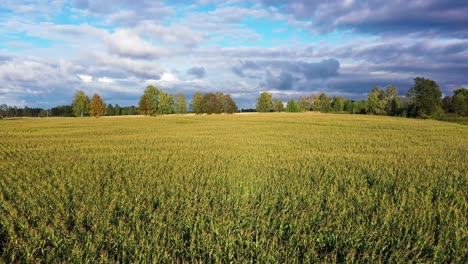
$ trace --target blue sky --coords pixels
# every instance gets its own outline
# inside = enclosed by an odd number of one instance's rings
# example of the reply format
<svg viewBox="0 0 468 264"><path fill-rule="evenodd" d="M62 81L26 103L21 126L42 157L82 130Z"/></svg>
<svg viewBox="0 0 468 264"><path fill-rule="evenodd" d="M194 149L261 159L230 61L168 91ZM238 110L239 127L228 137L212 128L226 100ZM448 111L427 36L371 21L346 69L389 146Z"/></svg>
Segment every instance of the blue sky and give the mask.
<svg viewBox="0 0 468 264"><path fill-rule="evenodd" d="M100 94L108 104L136 105L146 86L152 84L170 93L184 93L189 101L196 91L230 93L241 108L253 107L260 92L267 91L284 101L301 96L324 92L331 96L340 95L353 99L364 99L373 86L396 85L403 96L411 86L414 78L421 76L437 81L443 93L450 95L454 89L468 85L468 2L435 0L419 1L369 1L337 0L323 1L301 0L282 1L270 0L257 1L245 0L154 1L146 0L104 0L100 1L72 0L0 1L0 104L46 108L71 103L74 92L80 88L90 96L94 93Z"/></svg>

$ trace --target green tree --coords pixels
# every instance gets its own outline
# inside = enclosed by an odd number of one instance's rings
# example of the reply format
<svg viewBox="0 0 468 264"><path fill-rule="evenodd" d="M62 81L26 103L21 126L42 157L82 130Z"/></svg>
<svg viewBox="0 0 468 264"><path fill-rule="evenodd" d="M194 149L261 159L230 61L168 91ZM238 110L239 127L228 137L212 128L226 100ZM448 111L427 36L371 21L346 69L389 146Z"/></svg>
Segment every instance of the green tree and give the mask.
<svg viewBox="0 0 468 264"><path fill-rule="evenodd" d="M330 111L331 109L331 101L329 97L324 93L321 93L319 96L319 108L321 112L326 113Z"/></svg>
<svg viewBox="0 0 468 264"><path fill-rule="evenodd" d="M464 115L466 111L465 100L465 96L462 94L457 94L453 96L453 103L454 113L458 115Z"/></svg>
<svg viewBox="0 0 468 264"><path fill-rule="evenodd" d="M141 114L149 115L153 115L159 112L159 98L161 90L160 90L155 87L151 85L150 85L145 89L144 93L140 99L139 106L139 110Z"/></svg>
<svg viewBox="0 0 468 264"><path fill-rule="evenodd" d="M276 112L282 112L284 111L284 107L283 103L279 98L275 98L273 105L273 110Z"/></svg>
<svg viewBox="0 0 468 264"><path fill-rule="evenodd" d="M204 97L202 93L198 92L196 92L193 97L192 101L191 102L191 112L196 114L200 114L203 113L203 97Z"/></svg>
<svg viewBox="0 0 468 264"><path fill-rule="evenodd" d="M32 115L32 113L30 109L27 105L25 105L23 111L23 116L26 117L31 117Z"/></svg>
<svg viewBox="0 0 468 264"><path fill-rule="evenodd" d="M334 112L340 112L344 111L345 103L345 98L341 96L334 96L332 102L332 107Z"/></svg>
<svg viewBox="0 0 468 264"><path fill-rule="evenodd" d="M176 95L175 104L175 113L179 114L183 114L187 112L186 102L186 98L184 94L183 93L179 93Z"/></svg>
<svg viewBox="0 0 468 264"><path fill-rule="evenodd" d="M415 78L413 87L409 90L406 96L409 100L412 115L420 117L435 116L441 112L441 98L442 94L436 82L432 80L419 77Z"/></svg>
<svg viewBox="0 0 468 264"><path fill-rule="evenodd" d="M311 107L311 103L309 98L306 96L300 96L298 103L300 107L301 111L310 111Z"/></svg>
<svg viewBox="0 0 468 264"><path fill-rule="evenodd" d="M47 117L48 117L48 111L46 110L41 110L38 115L38 117L42 118Z"/></svg>
<svg viewBox="0 0 468 264"><path fill-rule="evenodd" d="M451 96L445 96L442 100L442 108L445 113L452 113L454 112L453 105L453 97Z"/></svg>
<svg viewBox="0 0 468 264"><path fill-rule="evenodd" d="M172 114L174 109L174 99L173 95L167 93L161 90L159 92L159 103L157 113L160 114Z"/></svg>
<svg viewBox="0 0 468 264"><path fill-rule="evenodd" d="M205 113L210 114L217 113L221 113L223 108L222 103L219 99L219 95L218 97L215 93L207 93L203 96L202 105L202 112Z"/></svg>
<svg viewBox="0 0 468 264"><path fill-rule="evenodd" d="M72 101L73 112L76 117L80 116L83 117L83 116L88 114L89 112L89 99L86 95L82 90L78 90L75 94L73 102Z"/></svg>
<svg viewBox="0 0 468 264"><path fill-rule="evenodd" d="M263 92L258 98L257 100L256 109L259 112L268 112L273 109L272 95L266 92Z"/></svg>
<svg viewBox="0 0 468 264"><path fill-rule="evenodd" d="M348 98L345 102L344 111L345 111L349 113L353 113L353 101L349 99Z"/></svg>
<svg viewBox="0 0 468 264"><path fill-rule="evenodd" d="M310 97L311 110L314 111L319 111L321 110L321 106L320 97L319 95L314 95Z"/></svg>
<svg viewBox="0 0 468 264"><path fill-rule="evenodd" d="M152 115L153 111L154 111L150 96L146 93L142 95L139 102L138 110L140 114L141 114L148 115L146 116ZM127 109L125 109L125 112L127 112ZM123 110L122 112L124 112Z"/></svg>
<svg viewBox="0 0 468 264"><path fill-rule="evenodd" d="M116 104L114 110L115 115L121 115L121 108L119 104Z"/></svg>
<svg viewBox="0 0 468 264"><path fill-rule="evenodd" d="M96 118L105 114L105 109L106 105L98 94L94 94L89 104L90 113L91 115L96 117Z"/></svg>
<svg viewBox="0 0 468 264"><path fill-rule="evenodd" d="M353 107L353 113L358 114L365 114L367 113L368 105L368 101L364 100L359 100L361 101L354 102Z"/></svg>
<svg viewBox="0 0 468 264"><path fill-rule="evenodd" d="M401 99L398 95L398 89L394 86L391 85L386 87L385 94L385 105L384 110L387 115L393 116L398 115L402 104L402 100Z"/></svg>
<svg viewBox="0 0 468 264"><path fill-rule="evenodd" d="M238 112L238 108L236 104L232 98L231 99L231 95L227 94L228 95L224 95L224 101L223 99L224 104L223 107L224 113L230 114Z"/></svg>
<svg viewBox="0 0 468 264"><path fill-rule="evenodd" d="M453 108L454 112L458 115L464 116L468 115L468 89L464 88L459 88L454 91L453 100Z"/></svg>
<svg viewBox="0 0 468 264"><path fill-rule="evenodd" d="M3 119L6 115L7 117L8 106L6 104L2 104L1 106L0 104L0 119Z"/></svg>
<svg viewBox="0 0 468 264"><path fill-rule="evenodd" d="M301 112L301 108L299 104L293 99L290 99L287 104L286 108L286 112Z"/></svg>
<svg viewBox="0 0 468 264"><path fill-rule="evenodd" d="M111 105L113 104L108 104L106 108L106 115L109 116L114 116L115 114L115 108Z"/></svg>
<svg viewBox="0 0 468 264"><path fill-rule="evenodd" d="M125 107L126 116L127 115L133 115L137 114L137 110L135 106L128 106L130 107Z"/></svg>
<svg viewBox="0 0 468 264"><path fill-rule="evenodd" d="M385 101L385 93L380 87L376 86L374 86L371 91L368 95L368 106L367 113L372 114L381 115L385 114L385 110L384 110L386 102Z"/></svg>

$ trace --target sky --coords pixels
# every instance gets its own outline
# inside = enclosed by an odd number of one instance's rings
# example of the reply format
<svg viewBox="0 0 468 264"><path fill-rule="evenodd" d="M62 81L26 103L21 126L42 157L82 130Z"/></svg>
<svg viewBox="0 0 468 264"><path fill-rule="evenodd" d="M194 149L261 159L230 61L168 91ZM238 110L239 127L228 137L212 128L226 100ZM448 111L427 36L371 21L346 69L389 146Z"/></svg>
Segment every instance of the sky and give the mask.
<svg viewBox="0 0 468 264"><path fill-rule="evenodd" d="M411 86L415 77L435 79L444 95L451 95L454 89L468 86L468 0L430 0L382 1L330 0L326 1L300 0L279 1L275 0L200 0L196 1L108 0L0 0L0 104L47 108L71 103L75 91L82 90L91 97L96 92L105 102L125 106L136 105L146 86L153 85L171 94L184 93L189 101L195 92L221 92L231 95L240 108L253 108L260 93L266 91L284 101L302 96L324 92L330 96L340 95L354 100L365 99L373 86L395 85L403 97Z"/></svg>

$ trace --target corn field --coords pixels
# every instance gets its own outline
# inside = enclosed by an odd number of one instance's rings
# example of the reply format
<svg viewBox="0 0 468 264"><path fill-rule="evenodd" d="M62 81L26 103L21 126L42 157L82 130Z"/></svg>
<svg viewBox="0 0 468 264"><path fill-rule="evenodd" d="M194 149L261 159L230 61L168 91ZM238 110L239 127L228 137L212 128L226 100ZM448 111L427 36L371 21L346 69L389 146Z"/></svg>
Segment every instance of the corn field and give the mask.
<svg viewBox="0 0 468 264"><path fill-rule="evenodd" d="M100 118L62 118L11 120L0 120L0 262L67 262L76 263L93 262L221 263L396 262L468 263L468 126L429 120L415 120L387 117L300 113L254 114Z"/></svg>

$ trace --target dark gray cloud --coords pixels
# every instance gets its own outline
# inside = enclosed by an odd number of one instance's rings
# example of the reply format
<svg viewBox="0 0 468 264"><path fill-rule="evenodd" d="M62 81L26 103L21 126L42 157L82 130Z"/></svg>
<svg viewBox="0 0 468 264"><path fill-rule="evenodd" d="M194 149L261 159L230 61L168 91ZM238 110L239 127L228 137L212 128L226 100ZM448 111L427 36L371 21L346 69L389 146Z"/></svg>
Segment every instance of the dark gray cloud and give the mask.
<svg viewBox="0 0 468 264"><path fill-rule="evenodd" d="M240 61L240 64L232 68L232 72L241 77L246 77L245 72L253 71L256 72L263 70L281 71L283 73L298 74L304 76L307 80L322 79L330 78L339 75L340 62L335 59L327 59L319 62L313 62L291 61L286 60L278 61L267 60L261 61ZM285 82L290 79L287 75L283 74L281 78Z"/></svg>
<svg viewBox="0 0 468 264"><path fill-rule="evenodd" d="M187 70L187 73L194 76L198 78L202 78L204 77L206 73L205 68L201 66L202 67L193 67Z"/></svg>
<svg viewBox="0 0 468 264"><path fill-rule="evenodd" d="M333 77L338 75L338 72L340 65L339 61L335 59L327 59L317 63L298 63L297 67L298 66L300 70L305 76L308 80L316 79L317 78L328 78Z"/></svg>
<svg viewBox="0 0 468 264"><path fill-rule="evenodd" d="M457 36L468 36L468 30L466 26L468 22L468 1L453 0L455 1L437 0L415 1L387 1L381 0L359 1L347 1L335 0L325 1L303 0L292 0L285 3L278 0L263 0L263 5L277 7L281 12L293 15L297 19L303 21L311 20L310 25L312 29L320 31L331 31L337 28L350 29L360 32L364 32L378 34L391 34L400 35L403 33L436 33L440 35Z"/></svg>
<svg viewBox="0 0 468 264"><path fill-rule="evenodd" d="M240 60L242 61L239 61L239 65L232 67L232 72L238 76L241 77L245 77L244 71L247 70L257 70L261 69L261 66L257 63L253 61L248 60L244 61Z"/></svg>
<svg viewBox="0 0 468 264"><path fill-rule="evenodd" d="M267 71L266 75L265 82L262 86L263 86L267 89L280 90L292 90L293 88L294 83L295 79L291 73L282 70L278 76L274 76L271 72Z"/></svg>

